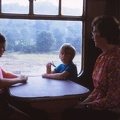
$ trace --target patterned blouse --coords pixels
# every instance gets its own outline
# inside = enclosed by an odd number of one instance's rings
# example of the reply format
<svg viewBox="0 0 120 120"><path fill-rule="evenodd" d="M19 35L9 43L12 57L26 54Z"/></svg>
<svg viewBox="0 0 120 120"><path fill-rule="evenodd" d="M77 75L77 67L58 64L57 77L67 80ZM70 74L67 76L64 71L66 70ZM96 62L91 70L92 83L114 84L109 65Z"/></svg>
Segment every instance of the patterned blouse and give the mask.
<svg viewBox="0 0 120 120"><path fill-rule="evenodd" d="M94 87L95 87L91 94L87 97L94 102L92 102L92 107L95 109L110 110L116 112L120 112L120 47L117 47L105 53L102 53L98 58L95 65L92 77L93 79Z"/></svg>

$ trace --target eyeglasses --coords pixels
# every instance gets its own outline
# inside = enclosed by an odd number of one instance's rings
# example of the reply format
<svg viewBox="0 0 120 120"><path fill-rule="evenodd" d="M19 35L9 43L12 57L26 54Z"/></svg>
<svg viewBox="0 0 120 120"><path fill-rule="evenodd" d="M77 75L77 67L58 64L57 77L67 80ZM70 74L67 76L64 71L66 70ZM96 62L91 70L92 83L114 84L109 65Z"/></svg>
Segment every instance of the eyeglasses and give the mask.
<svg viewBox="0 0 120 120"><path fill-rule="evenodd" d="M98 33L100 32L96 31L92 31L91 33L93 34Z"/></svg>

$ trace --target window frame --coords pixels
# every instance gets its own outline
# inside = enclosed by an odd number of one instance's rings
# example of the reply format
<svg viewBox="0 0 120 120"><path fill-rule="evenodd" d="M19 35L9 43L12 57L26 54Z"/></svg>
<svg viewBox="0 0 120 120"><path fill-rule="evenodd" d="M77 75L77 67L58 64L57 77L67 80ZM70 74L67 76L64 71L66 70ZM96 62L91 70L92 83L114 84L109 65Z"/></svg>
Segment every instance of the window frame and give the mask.
<svg viewBox="0 0 120 120"><path fill-rule="evenodd" d="M44 20L65 20L70 21L68 20L73 21L84 21L85 19L85 6L86 0L83 0L83 15L81 16L74 16L62 15L61 12L61 4L62 0L59 0L59 3L58 8L59 6L58 11L58 15L46 15L34 14L34 1L36 0L28 0L29 2L29 13L27 14L20 14L14 13L16 14L12 13L2 13L2 9L1 11L2 5L2 0L0 0L0 18L4 18L19 19L36 19L37 21L37 19L41 20L39 19Z"/></svg>
<svg viewBox="0 0 120 120"><path fill-rule="evenodd" d="M62 22L62 20L66 21L64 20L69 21L81 21L83 26L82 27L82 37L83 35L82 39L83 43L82 41L82 48L81 63L81 70L79 74L78 72L78 77L82 75L84 71L84 66L85 50L85 26L86 10L86 0L83 0L83 14L80 16L74 16L62 15L61 12L61 6L62 8L61 4L62 0L59 0L58 11L58 15L46 15L34 14L34 1L36 0L28 0L29 4L29 13L27 14L22 14L18 13L20 14L14 13L2 13L2 0L0 0L0 18L13 19L22 19L37 20L61 20Z"/></svg>

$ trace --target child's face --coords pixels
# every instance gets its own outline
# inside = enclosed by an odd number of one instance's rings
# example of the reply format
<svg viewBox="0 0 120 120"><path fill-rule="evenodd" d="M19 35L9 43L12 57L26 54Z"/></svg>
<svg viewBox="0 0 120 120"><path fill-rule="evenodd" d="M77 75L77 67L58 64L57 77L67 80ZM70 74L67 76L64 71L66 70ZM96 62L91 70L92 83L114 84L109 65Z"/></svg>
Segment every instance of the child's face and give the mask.
<svg viewBox="0 0 120 120"><path fill-rule="evenodd" d="M59 55L59 57L64 64L69 64L72 60L72 56L71 52L67 52L61 51Z"/></svg>

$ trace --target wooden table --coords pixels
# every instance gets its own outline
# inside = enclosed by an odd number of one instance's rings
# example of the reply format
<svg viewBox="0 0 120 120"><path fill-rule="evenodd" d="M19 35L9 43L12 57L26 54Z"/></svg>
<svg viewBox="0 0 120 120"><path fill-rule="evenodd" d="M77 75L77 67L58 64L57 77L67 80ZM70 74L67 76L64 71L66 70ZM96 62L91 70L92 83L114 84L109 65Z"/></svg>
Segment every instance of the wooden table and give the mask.
<svg viewBox="0 0 120 120"><path fill-rule="evenodd" d="M31 106L32 106L38 109L43 109L47 111L49 116L49 119L52 120L61 120L61 113L66 109L70 107L71 107L76 104L76 102L81 98L79 97L84 97L89 91L90 90L76 83L69 80L55 80L51 79L43 78L40 76L38 77L30 77L28 78L28 82L25 84L17 84L11 87L10 87L9 91L10 97L14 98L20 101L26 101L30 102Z"/></svg>

